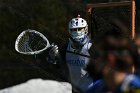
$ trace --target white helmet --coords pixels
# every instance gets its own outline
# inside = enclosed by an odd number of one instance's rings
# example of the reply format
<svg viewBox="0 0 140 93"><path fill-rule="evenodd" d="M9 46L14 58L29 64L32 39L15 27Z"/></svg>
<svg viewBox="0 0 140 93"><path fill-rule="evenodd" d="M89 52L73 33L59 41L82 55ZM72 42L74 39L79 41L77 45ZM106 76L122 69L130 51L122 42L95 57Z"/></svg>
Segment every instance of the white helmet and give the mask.
<svg viewBox="0 0 140 93"><path fill-rule="evenodd" d="M78 16L77 18L73 18L69 23L69 32L72 39L78 42L83 44L84 42L85 44L85 39L87 39L88 27L87 23L85 19L81 18Z"/></svg>

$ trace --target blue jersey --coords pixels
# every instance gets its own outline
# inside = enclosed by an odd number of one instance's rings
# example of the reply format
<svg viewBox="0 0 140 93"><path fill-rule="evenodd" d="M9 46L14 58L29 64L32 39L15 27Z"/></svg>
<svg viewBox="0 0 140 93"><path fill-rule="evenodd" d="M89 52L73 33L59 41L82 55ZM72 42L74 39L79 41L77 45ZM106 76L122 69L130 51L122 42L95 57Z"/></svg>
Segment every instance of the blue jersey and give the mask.
<svg viewBox="0 0 140 93"><path fill-rule="evenodd" d="M122 84L119 86L113 91L111 91L111 93L140 93L140 78L134 75L130 75L126 76L126 77ZM85 93L106 93L110 92L107 87L103 81L102 80L98 80L98 82L97 80L95 84L94 82L94 85L88 89L89 90Z"/></svg>

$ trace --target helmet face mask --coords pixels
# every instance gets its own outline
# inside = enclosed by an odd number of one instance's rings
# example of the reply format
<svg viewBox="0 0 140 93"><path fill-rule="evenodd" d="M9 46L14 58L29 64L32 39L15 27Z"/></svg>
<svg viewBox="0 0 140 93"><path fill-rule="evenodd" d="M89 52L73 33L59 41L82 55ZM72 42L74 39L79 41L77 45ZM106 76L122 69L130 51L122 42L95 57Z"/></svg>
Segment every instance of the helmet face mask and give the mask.
<svg viewBox="0 0 140 93"><path fill-rule="evenodd" d="M88 31L88 26L86 20L85 20L81 18L73 18L69 23L69 31L71 38L77 42L81 43L86 42L84 40L86 39Z"/></svg>
<svg viewBox="0 0 140 93"><path fill-rule="evenodd" d="M82 41L83 38L87 35L87 31L85 31L85 28L79 28L81 29L77 28L74 28L76 29L71 29L70 31L70 35L74 40L79 42ZM75 31L76 30L78 31Z"/></svg>

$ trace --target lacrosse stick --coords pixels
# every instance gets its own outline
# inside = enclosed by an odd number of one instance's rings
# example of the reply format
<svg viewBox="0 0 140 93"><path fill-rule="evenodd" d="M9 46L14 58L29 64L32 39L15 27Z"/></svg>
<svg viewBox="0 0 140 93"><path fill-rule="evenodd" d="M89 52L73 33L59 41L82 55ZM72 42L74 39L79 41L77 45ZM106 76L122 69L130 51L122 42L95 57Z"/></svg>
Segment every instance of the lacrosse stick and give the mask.
<svg viewBox="0 0 140 93"><path fill-rule="evenodd" d="M15 50L20 53L22 54L31 55L39 54L45 50L50 47L50 44L47 38L41 33L35 30L31 30L30 29L23 31L17 38L15 44Z"/></svg>
<svg viewBox="0 0 140 93"><path fill-rule="evenodd" d="M47 38L41 33L35 30L31 30L29 29L24 31L17 37L17 38L15 42L15 50L19 53L27 55L35 55L35 57L38 53L39 55L41 54L46 50L50 48L51 47L53 47L49 52L48 54L52 56L54 55L54 57L57 56L59 62L60 60L61 62L61 58L59 57L59 53L56 55L55 56L56 52L55 54L55 49L57 50L58 48L57 46L52 44L51 46ZM58 80L62 80L61 77L58 76L63 76L62 77L64 76L63 73L61 73L58 75L58 73L55 73L54 75L46 71L42 68L38 66L34 65L36 64L31 63L32 66L38 69L39 69L39 71L46 73L46 75L54 79ZM55 62L51 62L53 63L57 62L54 60L56 59L51 60ZM57 52L59 51L56 51Z"/></svg>

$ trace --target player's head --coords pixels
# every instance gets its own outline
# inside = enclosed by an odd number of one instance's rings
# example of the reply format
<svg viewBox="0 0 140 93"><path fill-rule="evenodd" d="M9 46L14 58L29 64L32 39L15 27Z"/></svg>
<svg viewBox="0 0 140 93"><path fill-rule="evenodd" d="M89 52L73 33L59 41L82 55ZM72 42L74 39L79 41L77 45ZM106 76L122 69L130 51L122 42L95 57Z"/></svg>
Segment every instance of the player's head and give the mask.
<svg viewBox="0 0 140 93"><path fill-rule="evenodd" d="M102 78L106 75L108 74L104 74L107 70L109 71L113 71L113 73L116 72L131 73L135 72L134 71L134 68L135 56L130 48L130 46L124 47L120 46L122 47L118 47L108 46L109 49L106 50L106 48L99 52L101 52L101 53L99 57L95 59L91 60L87 66L87 70L91 76L92 77L98 79Z"/></svg>
<svg viewBox="0 0 140 93"><path fill-rule="evenodd" d="M85 41L87 38L88 29L88 25L85 19L79 17L81 16L79 14L77 18L72 18L74 19L70 20L69 25L69 32L72 39L77 42L81 44L83 44L87 41Z"/></svg>

